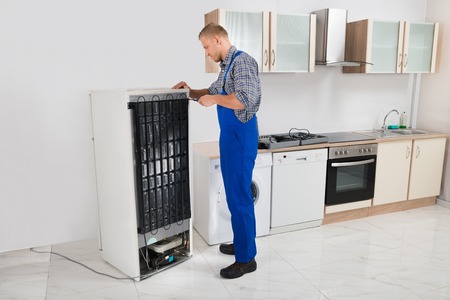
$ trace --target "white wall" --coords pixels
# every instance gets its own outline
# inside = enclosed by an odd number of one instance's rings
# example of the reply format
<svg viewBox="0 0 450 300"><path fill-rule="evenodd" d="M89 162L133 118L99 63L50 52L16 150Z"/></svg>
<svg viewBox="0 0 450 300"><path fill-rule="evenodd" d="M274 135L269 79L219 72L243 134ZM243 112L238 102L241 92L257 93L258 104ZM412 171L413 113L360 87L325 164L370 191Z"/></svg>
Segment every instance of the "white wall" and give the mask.
<svg viewBox="0 0 450 300"><path fill-rule="evenodd" d="M325 0L311 1L281 0L221 1L217 0L177 1L151 1L141 0L119 1L95 0L64 1L50 0L1 0L0 8L0 252L9 250L97 237L97 211L88 90L98 89L144 87L149 88L169 87L181 80L185 80L193 87L207 87L217 76L204 73L204 54L196 36L203 25L203 14L219 7L238 10L268 10L305 13L328 7L345 8L349 10L349 21L365 18L420 21L424 19L426 0L403 0L339 1ZM414 75L343 75L340 68L317 67L314 74L262 74L263 101L259 115L261 134L285 131L293 127L307 128L314 132L367 129L379 126L382 118L387 111L393 108L410 111ZM194 104L191 108L191 142L216 140L218 131L214 108L205 109Z"/></svg>
<svg viewBox="0 0 450 300"><path fill-rule="evenodd" d="M428 0L426 19L431 22L439 22L440 26L438 50L437 71L435 74L427 74L422 75L421 84L420 100L418 108L417 125L422 128L450 134L450 91L449 87L450 77L450 58L448 49L450 48L450 15L446 12L450 11L450 2L445 0ZM450 149L448 141L446 154L447 152L444 168L440 199L444 201L450 206L450 164L448 159L450 156Z"/></svg>

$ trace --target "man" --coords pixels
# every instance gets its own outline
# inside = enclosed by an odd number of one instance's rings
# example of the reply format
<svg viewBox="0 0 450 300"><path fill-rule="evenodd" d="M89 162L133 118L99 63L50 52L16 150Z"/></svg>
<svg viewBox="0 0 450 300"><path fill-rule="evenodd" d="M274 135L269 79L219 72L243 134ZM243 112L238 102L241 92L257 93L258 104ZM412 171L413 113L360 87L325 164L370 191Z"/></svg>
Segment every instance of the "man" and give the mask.
<svg viewBox="0 0 450 300"><path fill-rule="evenodd" d="M222 176L226 194L228 207L230 211L233 234L233 244L221 244L219 248L222 253L235 255L235 263L221 270L220 275L225 278L236 278L256 270L257 266L255 259L256 253L256 225L253 199L251 190L252 174L257 153L258 137L258 130L256 112L258 111L261 99L261 90L257 62L248 54L237 50L229 41L227 32L222 26L212 23L203 28L198 37L207 55L220 65L221 71L216 81L207 89L192 89L183 81L172 87L189 89L191 98L197 98L200 105L207 107L216 104L220 129L219 144Z"/></svg>

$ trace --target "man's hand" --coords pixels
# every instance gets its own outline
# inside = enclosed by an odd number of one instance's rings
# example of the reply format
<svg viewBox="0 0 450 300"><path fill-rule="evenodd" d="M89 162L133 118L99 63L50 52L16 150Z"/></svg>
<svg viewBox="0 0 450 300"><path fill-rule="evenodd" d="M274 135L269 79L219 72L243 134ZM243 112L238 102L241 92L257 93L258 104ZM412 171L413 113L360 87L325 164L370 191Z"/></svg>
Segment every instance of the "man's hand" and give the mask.
<svg viewBox="0 0 450 300"><path fill-rule="evenodd" d="M178 83L171 88L174 89L189 89L190 91L190 87L187 84L186 82L182 81Z"/></svg>
<svg viewBox="0 0 450 300"><path fill-rule="evenodd" d="M203 106L208 107L213 106L211 105L217 104L217 95L204 95L198 99L198 103Z"/></svg>

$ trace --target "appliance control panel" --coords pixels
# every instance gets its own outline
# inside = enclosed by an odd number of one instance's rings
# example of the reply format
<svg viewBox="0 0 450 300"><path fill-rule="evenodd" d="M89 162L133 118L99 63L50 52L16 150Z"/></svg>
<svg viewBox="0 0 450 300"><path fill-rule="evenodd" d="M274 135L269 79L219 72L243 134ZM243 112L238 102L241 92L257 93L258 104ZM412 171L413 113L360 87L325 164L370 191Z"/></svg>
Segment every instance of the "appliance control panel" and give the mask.
<svg viewBox="0 0 450 300"><path fill-rule="evenodd" d="M377 153L377 144L366 144L364 145L357 145L342 147L333 147L329 148L329 159L343 158L348 157L367 156L372 155L376 155Z"/></svg>

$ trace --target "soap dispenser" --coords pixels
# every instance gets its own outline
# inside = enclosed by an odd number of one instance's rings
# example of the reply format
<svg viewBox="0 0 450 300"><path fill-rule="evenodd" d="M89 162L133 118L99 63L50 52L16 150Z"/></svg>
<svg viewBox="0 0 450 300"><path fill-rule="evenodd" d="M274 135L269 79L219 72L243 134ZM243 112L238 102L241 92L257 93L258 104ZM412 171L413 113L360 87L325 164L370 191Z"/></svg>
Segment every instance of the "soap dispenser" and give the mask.
<svg viewBox="0 0 450 300"><path fill-rule="evenodd" d="M400 117L399 127L403 129L407 128L407 117L406 112L403 112Z"/></svg>

